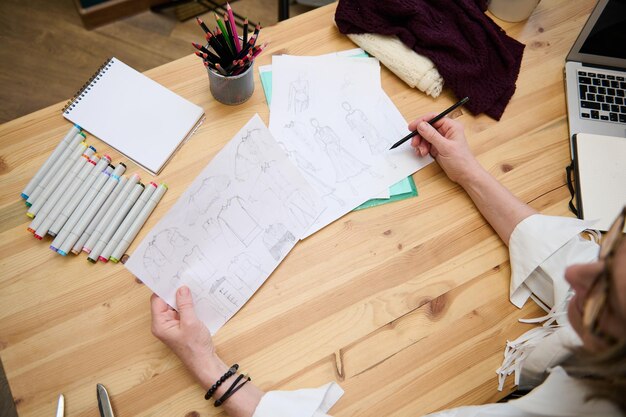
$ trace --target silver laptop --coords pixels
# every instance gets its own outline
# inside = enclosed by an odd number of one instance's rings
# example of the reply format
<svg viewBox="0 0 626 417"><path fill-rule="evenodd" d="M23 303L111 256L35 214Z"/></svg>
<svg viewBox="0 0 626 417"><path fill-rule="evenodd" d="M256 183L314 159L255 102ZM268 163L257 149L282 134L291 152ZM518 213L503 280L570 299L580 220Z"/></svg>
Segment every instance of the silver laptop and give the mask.
<svg viewBox="0 0 626 417"><path fill-rule="evenodd" d="M570 143L574 134L585 133L622 137L626 138L626 0L600 0L591 14L566 59L565 74Z"/></svg>

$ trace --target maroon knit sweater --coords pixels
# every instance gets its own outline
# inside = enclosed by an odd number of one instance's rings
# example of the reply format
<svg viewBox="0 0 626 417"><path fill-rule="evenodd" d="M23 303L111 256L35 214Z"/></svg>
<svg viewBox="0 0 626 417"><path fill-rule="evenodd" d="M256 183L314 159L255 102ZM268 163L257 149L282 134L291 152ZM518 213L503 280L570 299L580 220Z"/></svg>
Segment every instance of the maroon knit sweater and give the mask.
<svg viewBox="0 0 626 417"><path fill-rule="evenodd" d="M337 26L342 33L373 33L396 36L405 44L416 52L431 59L447 84L458 98L471 97L466 107L475 114L485 113L498 121L515 90L515 84L520 68L524 45L511 38L485 14L487 0L339 0L335 17Z"/></svg>

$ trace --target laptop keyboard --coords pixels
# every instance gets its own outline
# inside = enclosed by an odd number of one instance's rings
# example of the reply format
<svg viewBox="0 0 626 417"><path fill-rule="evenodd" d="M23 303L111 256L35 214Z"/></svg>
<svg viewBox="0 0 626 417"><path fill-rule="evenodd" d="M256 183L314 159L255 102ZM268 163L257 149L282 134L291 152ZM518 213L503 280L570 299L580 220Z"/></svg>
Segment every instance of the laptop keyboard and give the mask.
<svg viewBox="0 0 626 417"><path fill-rule="evenodd" d="M581 117L587 119L594 119L608 122L612 122L626 124L626 82L625 77L602 73L597 71L578 71L578 80Z"/></svg>

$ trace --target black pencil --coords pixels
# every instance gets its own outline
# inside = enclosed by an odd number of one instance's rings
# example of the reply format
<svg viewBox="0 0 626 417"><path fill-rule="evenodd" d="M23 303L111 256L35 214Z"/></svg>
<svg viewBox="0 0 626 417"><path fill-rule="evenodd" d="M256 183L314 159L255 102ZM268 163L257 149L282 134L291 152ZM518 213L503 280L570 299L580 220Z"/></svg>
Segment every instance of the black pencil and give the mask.
<svg viewBox="0 0 626 417"><path fill-rule="evenodd" d="M432 125L441 119L460 106L466 103L469 99L469 97L465 97L459 101L436 116L432 119L427 122L427 123ZM407 135L394 144L390 149L391 150L397 147L410 139L418 134L417 130Z"/></svg>
<svg viewBox="0 0 626 417"><path fill-rule="evenodd" d="M247 17L246 17L243 24L243 45L245 45L248 41L248 25L249 25ZM243 50L243 47L242 48Z"/></svg>

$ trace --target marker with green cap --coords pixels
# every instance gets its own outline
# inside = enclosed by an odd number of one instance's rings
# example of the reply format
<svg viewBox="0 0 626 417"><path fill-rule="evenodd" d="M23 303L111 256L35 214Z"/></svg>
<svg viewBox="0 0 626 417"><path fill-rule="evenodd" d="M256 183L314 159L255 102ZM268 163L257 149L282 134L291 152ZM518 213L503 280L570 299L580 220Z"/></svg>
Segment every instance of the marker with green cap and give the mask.
<svg viewBox="0 0 626 417"><path fill-rule="evenodd" d="M139 232L158 203L166 192L168 188L166 184L161 184L152 195L149 200L124 234L109 258L112 262L117 263L128 248Z"/></svg>

